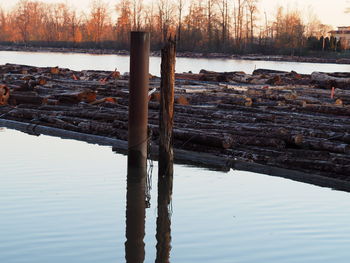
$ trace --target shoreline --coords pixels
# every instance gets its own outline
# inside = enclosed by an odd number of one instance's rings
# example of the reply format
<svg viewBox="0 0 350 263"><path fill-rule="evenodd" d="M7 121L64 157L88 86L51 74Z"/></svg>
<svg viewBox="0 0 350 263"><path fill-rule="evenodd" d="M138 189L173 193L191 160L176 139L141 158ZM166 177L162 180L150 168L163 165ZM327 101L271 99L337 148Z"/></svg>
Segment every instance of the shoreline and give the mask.
<svg viewBox="0 0 350 263"><path fill-rule="evenodd" d="M176 56L182 58L205 59L241 60L262 61L291 62L308 63L335 64L343 64L350 65L350 58L329 58L309 57L277 55L268 55L254 54L240 55L236 54L216 53L209 53L187 52L178 52ZM16 46L0 45L0 51L21 52L36 52L69 53L81 54L102 55L115 55L130 56L129 51L125 50L97 49L71 48L67 48L63 47L59 48L55 47L48 47ZM160 57L160 51L151 51L151 56Z"/></svg>

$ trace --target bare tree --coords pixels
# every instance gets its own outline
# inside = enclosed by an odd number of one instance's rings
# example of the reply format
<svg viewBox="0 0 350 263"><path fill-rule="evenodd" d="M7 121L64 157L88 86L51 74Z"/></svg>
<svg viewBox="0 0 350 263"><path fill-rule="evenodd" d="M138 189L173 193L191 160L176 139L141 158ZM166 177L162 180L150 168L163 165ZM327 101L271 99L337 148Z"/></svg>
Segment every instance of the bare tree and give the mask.
<svg viewBox="0 0 350 263"><path fill-rule="evenodd" d="M117 30L118 38L123 45L126 45L129 41L129 31L130 33L132 27L131 14L132 14L131 7L131 2L128 0L121 0L117 6L116 5L116 9L119 14L117 21L116 30Z"/></svg>
<svg viewBox="0 0 350 263"><path fill-rule="evenodd" d="M234 8L233 12L234 16L234 34L236 47L240 49L242 48L242 43L244 31L243 29L244 27L244 16L245 18L244 12L246 1L247 0L235 0L234 3Z"/></svg>
<svg viewBox="0 0 350 263"><path fill-rule="evenodd" d="M304 42L305 26L303 21L299 10L294 10L286 12L283 11L283 8L280 7L277 13L275 23L275 31L276 29L275 38L275 43L276 47L288 50L290 50L293 56L295 49L302 49Z"/></svg>
<svg viewBox="0 0 350 263"><path fill-rule="evenodd" d="M135 30L141 30L142 26L142 12L144 7L143 2L142 0L132 0L131 4L132 6L131 10L133 11L131 12L132 18L132 29Z"/></svg>
<svg viewBox="0 0 350 263"><path fill-rule="evenodd" d="M318 46L319 38L324 35L331 29L327 26L322 24L314 13L310 13L307 20L302 19L302 13L297 10L285 10L281 7L277 8L276 16L269 16L273 19L267 20L267 12L261 12L261 23L259 28L257 21L259 17L258 0L193 0L188 4L183 0L147 0L147 5L141 0L118 0L117 7L113 11L118 13L114 22L107 3L102 0L93 0L89 13L78 12L65 4L51 4L36 0L20 0L14 8L6 12L0 8L0 41L20 41L24 42L37 41L52 42L56 41L81 42L93 42L97 44L107 40L116 41L118 46L125 48L129 42L129 30L146 30L152 32L152 42L159 44L171 34L177 33L177 39L182 49L201 51L223 51L227 48L233 46L239 50L243 51L243 47L251 47L256 36L259 45L265 48L280 50L289 52L306 47L306 40L309 46ZM338 43L333 40L331 50L336 50Z"/></svg>
<svg viewBox="0 0 350 263"><path fill-rule="evenodd" d="M249 13L250 27L250 39L251 43L253 43L254 37L254 29L256 25L255 26L256 18L256 13L258 12L258 8L257 6L258 0L246 0L247 9Z"/></svg>
<svg viewBox="0 0 350 263"><path fill-rule="evenodd" d="M77 10L73 10L68 14L69 16L69 29L70 40L74 42L81 42L81 34L79 31L79 27L81 23L81 19L78 15L76 11Z"/></svg>
<svg viewBox="0 0 350 263"><path fill-rule="evenodd" d="M177 3L178 3L177 7L178 15L178 28L177 33L178 47L178 49L180 45L181 47L181 41L182 25L182 18L184 6L185 3L184 0L178 0Z"/></svg>
<svg viewBox="0 0 350 263"><path fill-rule="evenodd" d="M21 40L25 43L29 41L29 29L31 16L30 13L30 2L27 0L23 0L19 1L16 7L13 11L15 15L16 25L19 31L21 36Z"/></svg>
<svg viewBox="0 0 350 263"><path fill-rule="evenodd" d="M158 22L160 31L161 41L165 41L167 38L171 28L172 23L173 25L173 20L174 6L171 0L158 0Z"/></svg>
<svg viewBox="0 0 350 263"><path fill-rule="evenodd" d="M220 10L221 23L220 21L221 29L221 40L223 45L225 45L227 39L228 33L228 1L226 0L221 0L218 2L219 12Z"/></svg>
<svg viewBox="0 0 350 263"><path fill-rule="evenodd" d="M0 7L0 40L3 41L7 39L8 38L7 31L8 23L8 19L7 15L4 10Z"/></svg>
<svg viewBox="0 0 350 263"><path fill-rule="evenodd" d="M94 0L92 4L91 12L90 13L90 17L87 23L88 32L92 40L96 43L97 43L101 42L105 27L106 27L109 22L110 24L110 16L107 10L106 5L102 0Z"/></svg>
<svg viewBox="0 0 350 263"><path fill-rule="evenodd" d="M212 0L207 0L207 27L208 43L209 47L211 47L213 39L213 15L214 1Z"/></svg>

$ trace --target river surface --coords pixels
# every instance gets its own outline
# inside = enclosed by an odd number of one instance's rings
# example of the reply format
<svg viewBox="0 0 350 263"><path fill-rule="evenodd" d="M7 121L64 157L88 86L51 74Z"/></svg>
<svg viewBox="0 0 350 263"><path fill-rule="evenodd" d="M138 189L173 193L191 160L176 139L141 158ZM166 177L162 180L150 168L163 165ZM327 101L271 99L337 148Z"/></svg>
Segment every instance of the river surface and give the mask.
<svg viewBox="0 0 350 263"><path fill-rule="evenodd" d="M106 263L125 262L126 200L126 157L112 152L111 148L45 136L38 137L7 129L0 129L0 179L0 262L9 263L81 263ZM171 241L170 262L177 263L225 263L301 263L348 263L350 256L350 194L275 177L247 172L233 171L222 173L176 164L175 169L172 201L169 212L171 223ZM145 262L154 262L156 257L157 179L157 163L154 164L151 207L146 210L145 229Z"/></svg>
<svg viewBox="0 0 350 263"><path fill-rule="evenodd" d="M11 63L39 66L56 66L78 70L114 70L116 69L123 73L129 71L129 57L118 55L98 55L71 53L30 52L0 51L0 64ZM224 59L186 58L177 58L176 65L176 72L181 73L191 71L196 74L202 69L222 72L227 71L243 71L251 74L253 70L259 68L279 70L290 71L294 70L299 73L306 74L310 74L315 71L330 72L350 72L350 65L313 63L285 62L264 61L244 60ZM150 57L150 73L157 76L160 75L160 57Z"/></svg>

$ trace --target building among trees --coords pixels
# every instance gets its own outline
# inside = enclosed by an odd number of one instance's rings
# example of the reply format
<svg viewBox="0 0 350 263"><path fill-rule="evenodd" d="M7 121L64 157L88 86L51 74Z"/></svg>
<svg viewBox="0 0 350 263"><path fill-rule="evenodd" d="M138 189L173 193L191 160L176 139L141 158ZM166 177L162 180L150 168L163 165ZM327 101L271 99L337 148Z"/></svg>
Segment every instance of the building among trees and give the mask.
<svg viewBox="0 0 350 263"><path fill-rule="evenodd" d="M332 37L333 37L339 40L341 44L343 50L344 49L350 49L350 26L341 26L343 27L338 27L338 30L336 30L330 31Z"/></svg>

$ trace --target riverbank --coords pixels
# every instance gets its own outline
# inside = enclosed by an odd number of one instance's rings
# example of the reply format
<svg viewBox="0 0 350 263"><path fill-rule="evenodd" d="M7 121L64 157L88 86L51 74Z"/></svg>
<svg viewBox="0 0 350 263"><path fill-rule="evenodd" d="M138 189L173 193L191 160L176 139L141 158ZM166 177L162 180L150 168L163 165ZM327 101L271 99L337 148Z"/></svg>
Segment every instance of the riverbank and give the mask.
<svg viewBox="0 0 350 263"><path fill-rule="evenodd" d="M249 54L251 55L242 55L219 53L206 53L184 52L178 52L176 57L189 58L230 59L240 60L263 61L290 62L317 63L340 64L350 64L350 58L327 58L300 56L291 56L269 55ZM43 52L66 53L78 53L82 54L105 55L120 55L129 56L129 51L125 50L99 49L66 48L62 47L61 48L49 47L18 46L16 45L0 45L0 51L7 51L30 52ZM160 51L154 51L150 53L153 56L160 57Z"/></svg>
<svg viewBox="0 0 350 263"><path fill-rule="evenodd" d="M175 149L194 153L197 161L204 164L209 159L219 158L224 166L236 168L237 162L241 162L299 171L350 182L350 91L349 87L350 75L345 73L326 74L316 72L310 75L303 75L298 73L266 70L256 70L252 75L241 72L231 72L221 73L202 70L200 74L177 74L176 79L175 97L174 142ZM76 71L60 68L44 68L7 64L0 67L0 95L2 99L0 110L0 119L29 123L33 134L37 125L86 134L101 136L126 142L128 122L128 75L122 75L116 71ZM149 128L152 132L152 145L156 146L158 142L159 78L150 75L150 91L155 92L150 95L149 110Z"/></svg>

